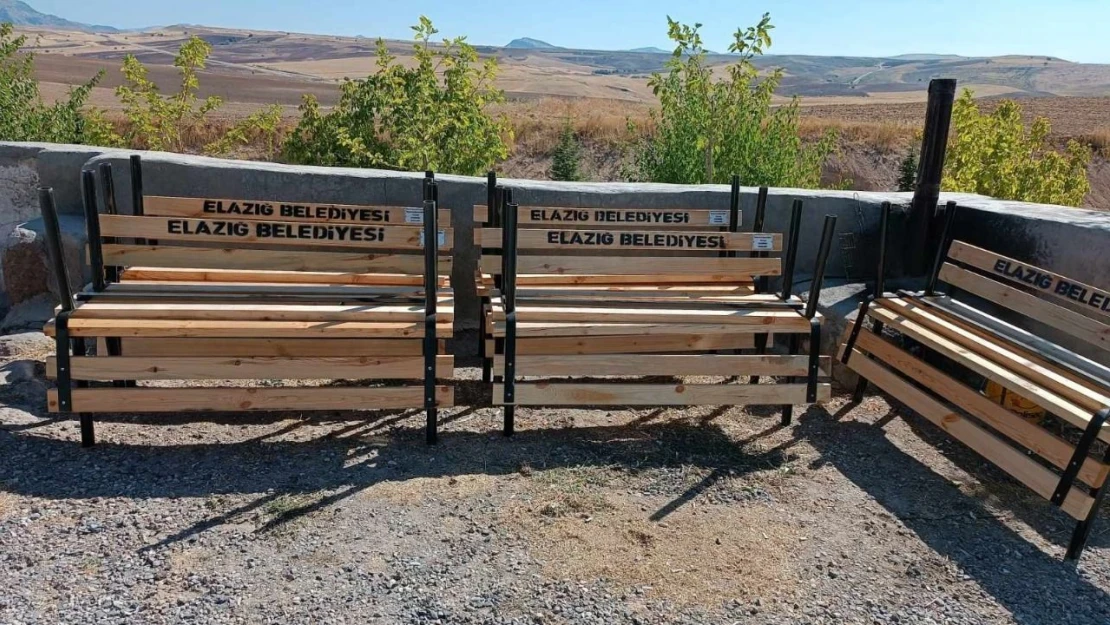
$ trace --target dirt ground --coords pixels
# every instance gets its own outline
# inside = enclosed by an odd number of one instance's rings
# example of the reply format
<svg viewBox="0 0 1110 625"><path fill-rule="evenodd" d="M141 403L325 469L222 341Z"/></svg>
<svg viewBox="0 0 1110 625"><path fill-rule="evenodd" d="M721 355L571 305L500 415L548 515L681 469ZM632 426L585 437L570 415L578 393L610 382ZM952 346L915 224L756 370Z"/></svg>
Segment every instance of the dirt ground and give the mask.
<svg viewBox="0 0 1110 625"><path fill-rule="evenodd" d="M610 410L519 410L517 436L501 437L498 410L462 407L444 413L440 445L424 445L419 413L107 416L98 423L99 445L81 450L75 421L50 419L43 409L42 343L31 340L7 350L0 371L7 379L0 396L0 623L768 623L1110 623L1110 524L1098 526L1079 566L1060 561L1072 526L1068 519L923 421L875 395L852 407L841 394L827 405L798 410L794 426L780 427L778 409ZM459 400L478 404L484 394L478 383L462 382Z"/></svg>

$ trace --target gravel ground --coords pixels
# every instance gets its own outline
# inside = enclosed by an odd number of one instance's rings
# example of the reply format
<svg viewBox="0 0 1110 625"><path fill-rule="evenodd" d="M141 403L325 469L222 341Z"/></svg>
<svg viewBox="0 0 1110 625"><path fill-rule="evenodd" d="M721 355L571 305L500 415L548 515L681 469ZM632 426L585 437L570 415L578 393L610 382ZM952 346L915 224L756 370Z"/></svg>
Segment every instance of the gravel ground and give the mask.
<svg viewBox="0 0 1110 625"><path fill-rule="evenodd" d="M460 408L446 414L440 445L423 445L420 414L233 415L107 417L98 424L99 445L81 450L75 421L48 419L42 400L42 339L26 335L0 338L0 490L0 623L251 623L690 624L945 623L1102 624L1110 622L1110 522L1098 527L1079 566L1060 561L1072 526L1068 519L923 421L874 395L854 409L839 395L828 406L799 410L794 427L780 428L775 410L519 410L517 436L501 438L497 410ZM482 393L473 383L460 393L464 401Z"/></svg>

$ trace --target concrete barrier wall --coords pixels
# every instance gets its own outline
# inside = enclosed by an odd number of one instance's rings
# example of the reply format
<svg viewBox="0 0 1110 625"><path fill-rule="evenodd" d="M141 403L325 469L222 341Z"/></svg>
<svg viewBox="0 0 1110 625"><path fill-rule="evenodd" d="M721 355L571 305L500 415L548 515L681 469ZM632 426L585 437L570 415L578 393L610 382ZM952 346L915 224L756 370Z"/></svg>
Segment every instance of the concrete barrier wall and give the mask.
<svg viewBox="0 0 1110 625"><path fill-rule="evenodd" d="M422 174L359 169L307 167L147 152L143 156L145 193L176 196L245 197L273 200L362 204L420 205ZM962 207L955 231L959 238L1097 285L1110 285L1110 213L1004 201L968 194L942 194L941 203L955 199ZM833 282L870 282L874 279L881 202L890 201L897 207L892 222L890 275L904 278L902 252L909 237L920 235L906 231L906 213L911 194L773 189L769 196L766 231L785 231L793 199L805 201L796 290L804 290L815 260L824 214L837 215L837 233L827 275ZM35 183L53 187L61 211L67 215L67 245L82 245L79 171L108 161L114 168L119 210L130 213L129 152L65 145L0 143L0 225L25 219L38 213ZM728 208L730 191L725 185L679 185L616 183L567 183L503 179L498 182L513 188L518 204L612 208ZM453 279L458 301L458 330L475 330L479 324L473 279L479 251L472 245L472 206L486 203L486 178L438 175L441 207L452 209L457 245ZM742 231L752 229L756 189L744 187L741 202L743 213ZM41 227L32 220L21 228L15 228L6 245L17 239L23 242ZM74 249L71 258L84 256Z"/></svg>

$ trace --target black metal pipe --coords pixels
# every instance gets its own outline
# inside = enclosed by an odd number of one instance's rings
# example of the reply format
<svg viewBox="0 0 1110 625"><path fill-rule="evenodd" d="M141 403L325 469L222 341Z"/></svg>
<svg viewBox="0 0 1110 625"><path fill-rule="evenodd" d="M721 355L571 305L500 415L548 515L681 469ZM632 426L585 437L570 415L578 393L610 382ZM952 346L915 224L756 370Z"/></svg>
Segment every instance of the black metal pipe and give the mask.
<svg viewBox="0 0 1110 625"><path fill-rule="evenodd" d="M114 179L110 163L105 162L100 165L99 170L99 175L101 180L103 204L104 208L103 213L109 215L119 215L115 195ZM120 276L119 266L111 265L105 267L105 275L107 283L112 283L119 282ZM118 243L117 238L102 238L101 242L108 244Z"/></svg>
<svg viewBox="0 0 1110 625"><path fill-rule="evenodd" d="M835 215L826 215L824 222L821 241L812 279L810 292L805 314L808 319L813 319L816 315L821 290L826 270L827 262L830 252L837 219Z"/></svg>
<svg viewBox="0 0 1110 625"><path fill-rule="evenodd" d="M81 178L83 197L83 210L85 221L90 269L92 276L92 287L95 292L102 292L106 287L106 283L102 244L96 195L96 178L94 172L84 169L81 173Z"/></svg>
<svg viewBox="0 0 1110 625"><path fill-rule="evenodd" d="M425 300L425 331L423 343L424 359L424 405L426 413L426 440L429 445L437 442L436 364L438 352L438 342L436 330L438 282L438 209L435 200L435 182L429 173L429 177L425 178L423 210L425 240L424 244L425 270L424 280Z"/></svg>
<svg viewBox="0 0 1110 625"><path fill-rule="evenodd" d="M924 263L927 256L927 242L931 239L930 232L931 217L938 203L957 83L955 79L935 79L930 82L928 93L928 102L916 185L907 226L909 235L905 249L905 265L910 274L921 275L926 269Z"/></svg>
<svg viewBox="0 0 1110 625"><path fill-rule="evenodd" d="M943 228L930 274L924 293L927 297L934 295L940 272L948 252L951 240L951 236L952 227L957 209L957 202L951 201L946 204Z"/></svg>
<svg viewBox="0 0 1110 625"><path fill-rule="evenodd" d="M1110 485L1104 484L1090 492L1093 499L1091 507L1086 518L1077 524L1071 539L1064 559L1071 562L1079 559L1085 547L1095 520L1104 500ZM1103 457L1103 463L1110 463L1110 449L1107 449ZM1110 413L1110 408L1105 408L1100 413L1104 422L1108 416L1103 413Z"/></svg>
<svg viewBox="0 0 1110 625"><path fill-rule="evenodd" d="M784 261L783 278L782 299L787 300L791 297L793 288L794 274L799 244L803 202L799 199L794 199L792 207L790 226L787 237L788 241L783 244L789 246Z"/></svg>
<svg viewBox="0 0 1110 625"><path fill-rule="evenodd" d="M889 202L883 202L881 206L879 233L879 245L878 262L875 287L873 297L878 298L883 298L885 291L886 263L886 258L888 242L888 230L889 220L893 205Z"/></svg>
<svg viewBox="0 0 1110 625"><path fill-rule="evenodd" d="M504 285L502 292L503 304L506 316L506 334L504 344L504 358L505 362L503 379L504 423L504 435L511 436L515 429L515 387L516 319L515 301L516 287L517 229L518 206L511 202L511 191L504 216L502 261L503 259Z"/></svg>
<svg viewBox="0 0 1110 625"><path fill-rule="evenodd" d="M788 351L789 355L797 355L800 349L800 335L795 333L789 335L788 344ZM784 405L781 420L782 426L790 425L792 421L793 405ZM788 376L786 381L789 383L793 382L793 376Z"/></svg>
<svg viewBox="0 0 1110 625"><path fill-rule="evenodd" d="M40 187L39 192L40 209L43 219L48 253L53 270L61 306L64 311L71 311L75 308L73 295L68 275L61 243L60 227L54 198L53 189Z"/></svg>

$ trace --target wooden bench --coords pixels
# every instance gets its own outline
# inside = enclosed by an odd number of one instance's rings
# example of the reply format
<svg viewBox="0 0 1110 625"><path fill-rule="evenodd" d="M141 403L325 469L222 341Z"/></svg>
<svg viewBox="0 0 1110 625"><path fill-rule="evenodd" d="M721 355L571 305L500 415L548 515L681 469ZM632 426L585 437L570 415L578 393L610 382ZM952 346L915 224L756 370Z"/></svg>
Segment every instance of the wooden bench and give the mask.
<svg viewBox="0 0 1110 625"><path fill-rule="evenodd" d="M421 207L354 206L232 199L162 197L143 194L140 161L132 158L133 215L117 215L111 166L101 165L104 214L98 212L94 172L82 172L92 283L74 296L69 290L62 258L52 191L43 188L40 194L51 258L62 295L61 307L44 331L56 339L57 354L47 362L48 375L57 381L47 398L50 412L80 414L82 445L94 444L92 413L208 411L301 411L423 408L428 442L436 441L437 407L453 405L453 387L435 382L453 378L453 357L446 354L445 340L453 330L453 299L444 272L453 241L448 216L437 209L436 182L428 174ZM301 380L300 385L239 385L241 380ZM382 384L333 384L327 380L386 380ZM165 381L204 381L206 386L161 384Z"/></svg>
<svg viewBox="0 0 1110 625"><path fill-rule="evenodd" d="M476 223L486 220L488 227L476 228L476 243L482 248L480 291L485 297L487 376L493 379L494 404L504 406L506 435L513 433L515 406L671 406L764 404L783 406L783 423L790 423L792 405L827 400L831 386L821 382L820 342L820 318L815 309L836 217L827 217L809 304L791 294L802 212L801 202L795 202L789 238L791 252L783 258L767 256L783 250L783 235L761 232L766 196L762 191L757 210L757 233L740 233L739 182L734 183L730 210L681 209L677 210L517 207L511 189L492 188L490 207L476 207ZM642 383L643 376L736 378L744 375L746 383ZM788 336L788 355L764 355L768 334ZM765 277L784 275L782 292L766 292ZM783 376L783 384L758 384L759 376ZM801 338L810 337L810 354L800 354ZM760 353L745 355L734 353L755 345ZM583 384L567 378L607 378Z"/></svg>
<svg viewBox="0 0 1110 625"><path fill-rule="evenodd" d="M1110 349L1110 292L961 241L950 241L951 224L957 211L954 203L948 204L942 239L926 289L921 292L884 292L886 227L890 206L884 205L878 277L874 295L862 304L856 323L845 334L839 358L862 377L855 396L859 402L869 381L915 411L1079 521L1065 556L1076 560L1084 548L1105 490L1110 458L1110 431L1102 427L1110 414L1110 370L1028 330L1020 329L983 309L1006 309L1010 315L1042 323L1099 349ZM1054 416L1048 423L1027 419L986 397L969 378L983 378L1038 405ZM883 337L884 330L916 350L919 345L930 357L919 357L897 341ZM939 281L949 285L944 294L936 289ZM870 318L871 332L861 331Z"/></svg>

